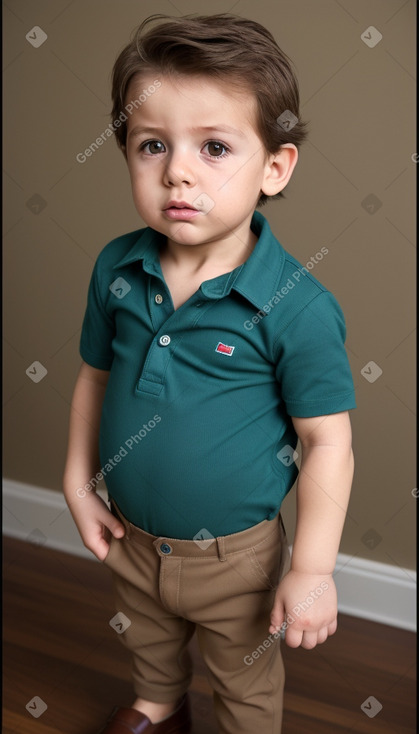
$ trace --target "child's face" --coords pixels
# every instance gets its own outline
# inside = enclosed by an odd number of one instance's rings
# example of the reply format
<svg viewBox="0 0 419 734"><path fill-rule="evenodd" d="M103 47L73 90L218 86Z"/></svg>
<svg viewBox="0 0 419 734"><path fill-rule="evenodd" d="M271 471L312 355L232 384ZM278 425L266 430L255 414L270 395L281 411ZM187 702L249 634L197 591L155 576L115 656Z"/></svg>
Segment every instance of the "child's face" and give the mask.
<svg viewBox="0 0 419 734"><path fill-rule="evenodd" d="M247 93L239 95L232 85L216 83L204 77L182 77L175 80L163 76L159 88L128 117L126 153L131 180L134 202L138 212L147 225L167 236L170 241L185 245L195 245L222 240L233 233L244 238L249 234L250 220L262 191L267 168L267 156L262 142L255 129L256 103ZM153 82L155 74L141 76L130 84L126 102L137 99L143 89Z"/></svg>

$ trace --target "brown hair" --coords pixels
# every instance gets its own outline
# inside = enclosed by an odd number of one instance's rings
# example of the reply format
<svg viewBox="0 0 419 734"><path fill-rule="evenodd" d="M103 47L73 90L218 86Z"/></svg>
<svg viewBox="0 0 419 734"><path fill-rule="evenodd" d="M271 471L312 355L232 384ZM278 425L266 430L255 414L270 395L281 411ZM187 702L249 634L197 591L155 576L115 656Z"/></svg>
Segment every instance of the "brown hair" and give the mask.
<svg viewBox="0 0 419 734"><path fill-rule="evenodd" d="M228 80L253 93L257 106L257 130L268 153L277 153L283 144L292 143L299 147L307 135L306 124L299 119L299 94L298 83L289 58L279 47L271 33L257 22L229 14L218 14L210 16L185 16L177 18L158 14L151 16L144 21L135 32L133 39L121 52L114 65L112 79L112 121L123 120L115 130L116 140L121 149L125 150L127 131L125 109L128 86L136 74L152 71L164 75L177 74L194 76L201 75L222 81ZM269 200L284 197L281 192L274 196L261 195L258 206ZM160 21L158 25L145 28L156 21Z"/></svg>

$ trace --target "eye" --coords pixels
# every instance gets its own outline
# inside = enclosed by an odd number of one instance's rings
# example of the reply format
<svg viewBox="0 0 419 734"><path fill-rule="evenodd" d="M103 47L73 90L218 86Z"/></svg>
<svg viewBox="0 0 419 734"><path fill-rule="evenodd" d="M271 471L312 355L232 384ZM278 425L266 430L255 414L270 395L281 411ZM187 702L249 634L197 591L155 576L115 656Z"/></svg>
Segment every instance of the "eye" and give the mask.
<svg viewBox="0 0 419 734"><path fill-rule="evenodd" d="M206 147L211 158L221 158L226 156L230 151L228 147L219 141L209 141L204 147L205 149Z"/></svg>
<svg viewBox="0 0 419 734"><path fill-rule="evenodd" d="M150 154L155 155L159 153L165 152L165 148L163 143L158 140L146 141L140 145L140 150Z"/></svg>

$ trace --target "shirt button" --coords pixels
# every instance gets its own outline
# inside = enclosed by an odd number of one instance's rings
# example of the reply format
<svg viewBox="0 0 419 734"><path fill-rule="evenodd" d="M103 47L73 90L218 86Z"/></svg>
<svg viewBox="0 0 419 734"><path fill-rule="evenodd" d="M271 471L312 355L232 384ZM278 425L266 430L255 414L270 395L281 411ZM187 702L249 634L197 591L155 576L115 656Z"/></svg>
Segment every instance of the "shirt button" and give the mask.
<svg viewBox="0 0 419 734"><path fill-rule="evenodd" d="M166 554L170 554L172 551L172 549L170 545L166 543L162 543L160 546L160 549L162 553Z"/></svg>
<svg viewBox="0 0 419 734"><path fill-rule="evenodd" d="M162 346L167 346L170 344L171 340L170 336L166 335L162 335L159 339L159 344Z"/></svg>
<svg viewBox="0 0 419 734"><path fill-rule="evenodd" d="M163 296L160 294L156 294L154 299L156 304L160 305L163 301Z"/></svg>

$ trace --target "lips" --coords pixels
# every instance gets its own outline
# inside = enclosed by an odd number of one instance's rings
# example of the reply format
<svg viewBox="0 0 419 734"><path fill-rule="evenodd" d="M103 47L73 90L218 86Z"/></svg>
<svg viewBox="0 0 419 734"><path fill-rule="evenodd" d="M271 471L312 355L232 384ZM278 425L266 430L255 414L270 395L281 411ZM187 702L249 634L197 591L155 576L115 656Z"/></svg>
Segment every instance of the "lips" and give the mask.
<svg viewBox="0 0 419 734"><path fill-rule="evenodd" d="M182 201L169 201L168 205L166 206L164 210L166 211L169 209L182 209L180 210L187 209L197 211L196 208L186 202Z"/></svg>
<svg viewBox="0 0 419 734"><path fill-rule="evenodd" d="M179 201L171 200L168 204L163 211L166 217L171 220L190 220L199 215L200 211L195 208L188 203L183 201Z"/></svg>

